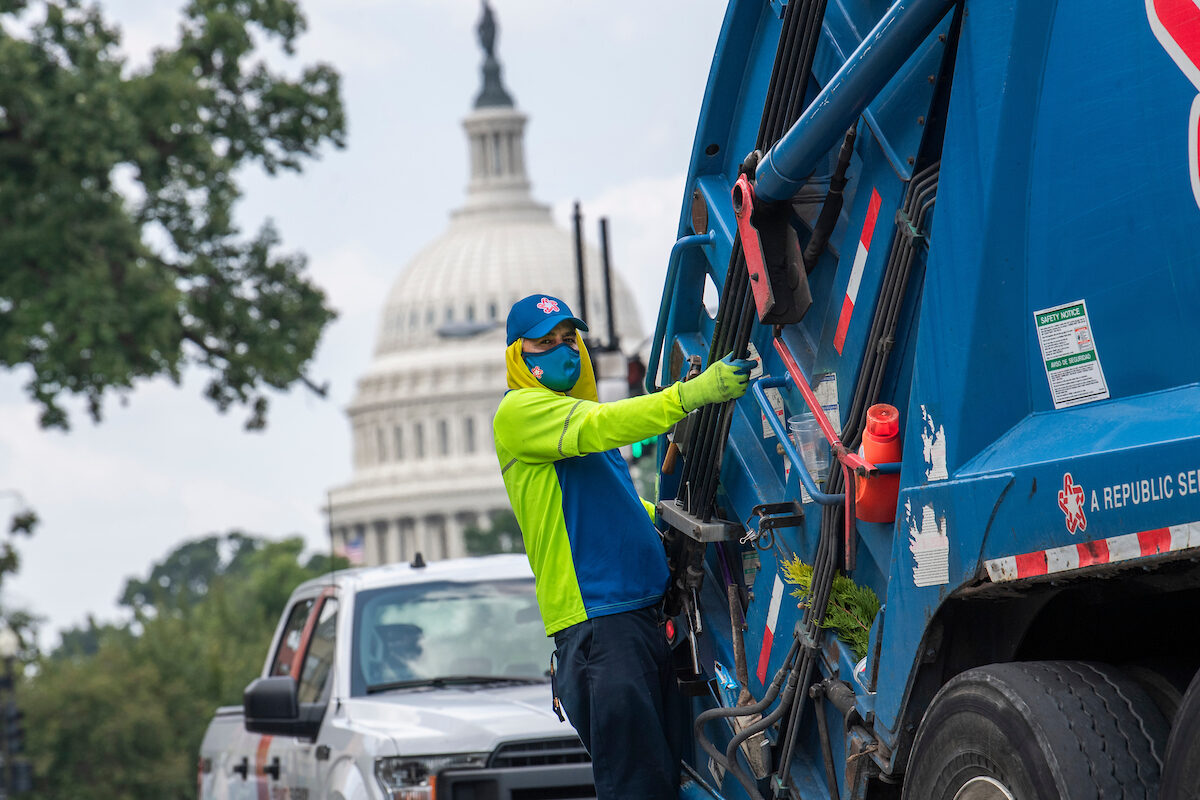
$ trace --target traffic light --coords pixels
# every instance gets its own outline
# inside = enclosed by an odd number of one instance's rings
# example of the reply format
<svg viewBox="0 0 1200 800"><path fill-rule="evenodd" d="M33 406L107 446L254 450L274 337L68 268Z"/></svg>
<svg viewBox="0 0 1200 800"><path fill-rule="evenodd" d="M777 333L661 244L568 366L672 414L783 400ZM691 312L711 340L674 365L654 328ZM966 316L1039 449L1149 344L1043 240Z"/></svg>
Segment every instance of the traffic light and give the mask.
<svg viewBox="0 0 1200 800"><path fill-rule="evenodd" d="M21 760L22 761L14 761L11 765L11 781L10 794L29 793L33 791L33 783L32 768L29 762Z"/></svg>
<svg viewBox="0 0 1200 800"><path fill-rule="evenodd" d="M632 443L631 448L631 452L633 459L640 459L644 454L648 454L647 451L655 445L658 436L651 436L639 441Z"/></svg>
<svg viewBox="0 0 1200 800"><path fill-rule="evenodd" d="M24 751L24 742L25 732L23 724L24 713L17 705L15 701L10 699L3 706L3 718L2 722L5 751L9 756L19 754Z"/></svg>

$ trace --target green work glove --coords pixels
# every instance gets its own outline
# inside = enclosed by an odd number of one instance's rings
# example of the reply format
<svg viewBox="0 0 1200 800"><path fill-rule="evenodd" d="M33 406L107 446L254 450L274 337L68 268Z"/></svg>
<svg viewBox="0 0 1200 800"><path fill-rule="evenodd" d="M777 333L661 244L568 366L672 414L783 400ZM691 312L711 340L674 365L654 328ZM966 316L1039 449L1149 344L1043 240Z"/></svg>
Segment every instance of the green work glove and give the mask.
<svg viewBox="0 0 1200 800"><path fill-rule="evenodd" d="M680 400L686 412L707 404L724 402L742 397L745 393L748 385L750 371L755 365L754 361L746 359L735 359L732 352L723 359L710 365L703 373L688 381L679 383Z"/></svg>

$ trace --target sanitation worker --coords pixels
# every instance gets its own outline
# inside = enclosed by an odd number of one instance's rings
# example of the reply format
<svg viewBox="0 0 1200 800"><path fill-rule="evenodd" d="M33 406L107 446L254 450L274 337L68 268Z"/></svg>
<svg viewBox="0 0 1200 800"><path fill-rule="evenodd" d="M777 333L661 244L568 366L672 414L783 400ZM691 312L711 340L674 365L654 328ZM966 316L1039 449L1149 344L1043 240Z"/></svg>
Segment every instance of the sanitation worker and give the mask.
<svg viewBox="0 0 1200 800"><path fill-rule="evenodd" d="M661 608L669 576L662 540L652 521L653 506L639 498L626 464L616 448L662 433L699 406L738 398L745 393L752 362L725 357L695 378L649 395L600 404L591 363L579 332L588 330L562 300L548 295L531 295L514 304L507 318L507 391L494 419L495 446L508 495L522 531L546 633L554 636L556 647L555 695L591 755L598 800L673 800L677 797L684 732L682 699L675 688Z"/></svg>

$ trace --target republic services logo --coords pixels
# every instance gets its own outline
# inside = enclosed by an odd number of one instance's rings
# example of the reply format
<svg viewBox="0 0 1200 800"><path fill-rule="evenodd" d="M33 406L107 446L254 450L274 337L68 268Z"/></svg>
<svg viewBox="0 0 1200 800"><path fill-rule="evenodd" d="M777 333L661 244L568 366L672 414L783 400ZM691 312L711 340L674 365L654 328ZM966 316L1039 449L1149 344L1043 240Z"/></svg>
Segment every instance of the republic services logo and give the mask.
<svg viewBox="0 0 1200 800"><path fill-rule="evenodd" d="M541 309L544 313L548 315L559 311L559 307L558 303L544 296L537 304L537 308Z"/></svg>
<svg viewBox="0 0 1200 800"><path fill-rule="evenodd" d="M1074 484L1071 473L1065 473L1063 479L1063 489L1058 492L1058 504L1066 518L1065 523L1068 531L1073 534L1084 531L1087 525L1087 521L1084 512L1085 492L1082 486Z"/></svg>

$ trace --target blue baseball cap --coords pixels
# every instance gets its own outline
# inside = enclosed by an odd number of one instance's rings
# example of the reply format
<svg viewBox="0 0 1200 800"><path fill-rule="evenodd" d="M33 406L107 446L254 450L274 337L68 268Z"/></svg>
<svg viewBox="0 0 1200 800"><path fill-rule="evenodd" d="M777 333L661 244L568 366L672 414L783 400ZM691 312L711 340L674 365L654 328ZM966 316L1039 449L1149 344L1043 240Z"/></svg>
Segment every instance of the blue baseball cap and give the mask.
<svg viewBox="0 0 1200 800"><path fill-rule="evenodd" d="M506 326L507 344L511 346L518 338L535 338L545 335L564 320L572 321L577 329L587 333L589 327L580 319L575 317L565 302L555 297L543 294L535 294L526 297L515 303L508 314Z"/></svg>

